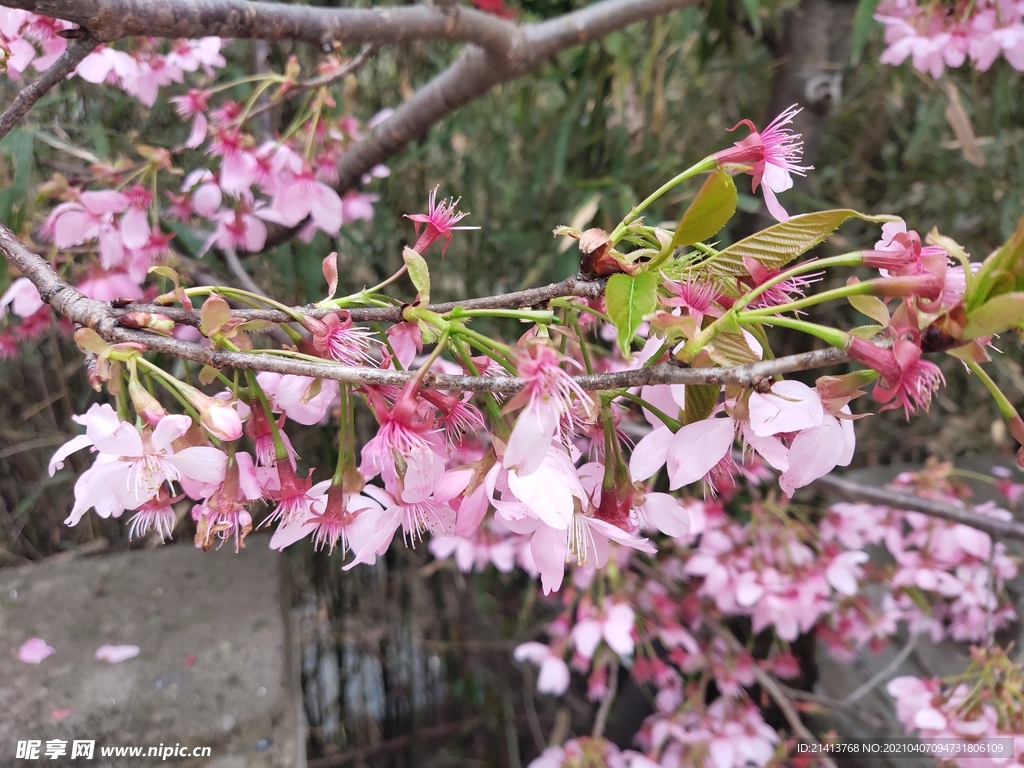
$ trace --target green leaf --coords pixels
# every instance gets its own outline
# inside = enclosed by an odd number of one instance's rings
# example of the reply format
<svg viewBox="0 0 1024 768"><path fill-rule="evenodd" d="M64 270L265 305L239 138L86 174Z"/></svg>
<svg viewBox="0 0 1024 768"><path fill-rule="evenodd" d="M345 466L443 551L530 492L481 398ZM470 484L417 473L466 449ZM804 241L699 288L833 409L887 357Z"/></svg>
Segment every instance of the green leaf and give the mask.
<svg viewBox="0 0 1024 768"><path fill-rule="evenodd" d="M723 170L719 169L708 176L695 198L684 214L671 242L671 249L682 246L686 246L708 239L722 229L736 211L738 196L735 184L731 176Z"/></svg>
<svg viewBox="0 0 1024 768"><path fill-rule="evenodd" d="M430 303L430 292L431 288L429 270L427 263L420 253L407 246L403 251L403 257L412 281L419 294L418 302L422 307Z"/></svg>
<svg viewBox="0 0 1024 768"><path fill-rule="evenodd" d="M1024 292L1013 292L998 295L968 314L968 323L964 329L961 337L964 341L1002 332L1021 325L1024 321Z"/></svg>
<svg viewBox="0 0 1024 768"><path fill-rule="evenodd" d="M202 385L207 386L216 381L219 371L212 366L204 365L197 376L198 380Z"/></svg>
<svg viewBox="0 0 1024 768"><path fill-rule="evenodd" d="M727 276L740 276L748 274L743 262L744 257L752 258L770 269L780 268L821 243L844 222L852 218L857 218L868 222L881 223L895 220L892 216L870 216L848 209L838 209L794 216L786 222L775 224L728 247L703 263L712 273Z"/></svg>
<svg viewBox="0 0 1024 768"><path fill-rule="evenodd" d="M161 265L152 266L148 269L148 273L157 275L165 278L171 280L175 288L179 288L179 275L173 268Z"/></svg>
<svg viewBox="0 0 1024 768"><path fill-rule="evenodd" d="M991 297L1017 290L1024 289L1024 217L1021 217L1014 233L1002 247L985 260L971 282L970 294L965 299L965 308L972 319L974 311L987 302Z"/></svg>
<svg viewBox="0 0 1024 768"><path fill-rule="evenodd" d="M760 6L758 0L741 0L744 9L750 21L756 36L760 36L762 27L760 15Z"/></svg>
<svg viewBox="0 0 1024 768"><path fill-rule="evenodd" d="M630 346L637 329L645 316L654 312L657 306L657 298L658 276L652 272L641 272L634 276L623 274L614 274L609 278L605 294L607 311L618 332L618 342L624 358L629 359L631 353Z"/></svg>
<svg viewBox="0 0 1024 768"><path fill-rule="evenodd" d="M849 296L849 303L859 312L874 320L884 327L889 325L890 318L889 311L885 304L879 299L873 296Z"/></svg>
<svg viewBox="0 0 1024 768"><path fill-rule="evenodd" d="M723 332L718 334L706 348L711 359L720 365L725 366L743 365L757 362L761 359L750 347L742 333Z"/></svg>
<svg viewBox="0 0 1024 768"><path fill-rule="evenodd" d="M861 54L872 30L877 24L873 18L880 0L860 0L855 13L850 45L850 61L854 65L859 63Z"/></svg>
<svg viewBox="0 0 1024 768"><path fill-rule="evenodd" d="M721 387L720 385L687 385L685 389L683 419L684 425L695 423L708 417L716 405Z"/></svg>

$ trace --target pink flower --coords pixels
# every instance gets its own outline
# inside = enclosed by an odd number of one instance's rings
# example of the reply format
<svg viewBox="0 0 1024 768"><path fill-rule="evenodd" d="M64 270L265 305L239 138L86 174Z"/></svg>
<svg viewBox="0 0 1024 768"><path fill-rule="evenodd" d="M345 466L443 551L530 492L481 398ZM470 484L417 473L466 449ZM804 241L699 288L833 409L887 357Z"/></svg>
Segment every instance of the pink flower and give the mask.
<svg viewBox="0 0 1024 768"><path fill-rule="evenodd" d="M824 414L821 426L803 430L793 438L789 448L788 467L779 478L780 487L790 497L796 490L831 472L837 466L848 466L852 460L855 449L855 436L852 419ZM849 417L850 411L847 405L840 411Z"/></svg>
<svg viewBox="0 0 1024 768"><path fill-rule="evenodd" d="M568 688L571 677L569 669L563 658L552 653L550 647L538 642L529 642L519 645L514 652L514 658L519 662L528 661L540 667L540 672L537 684L538 692L562 695Z"/></svg>
<svg viewBox="0 0 1024 768"><path fill-rule="evenodd" d="M17 657L21 662L29 664L39 664L54 653L55 649L47 644L45 640L37 637L32 637L27 640L20 646Z"/></svg>
<svg viewBox="0 0 1024 768"><path fill-rule="evenodd" d="M93 405L84 417L75 417L77 422L86 425L86 433L66 442L51 459L49 469L51 477L68 455L90 445L98 449L100 453L92 467L80 476L75 486L75 504L65 523L75 526L90 507L95 507L101 516L118 516L126 509L136 509L158 496L165 483L173 483L185 478L215 484L223 479L226 466L226 455L215 448L203 446L191 446L175 452L171 444L190 428L192 421L188 416L165 416L155 429L141 432L133 425L119 420L110 405Z"/></svg>
<svg viewBox="0 0 1024 768"><path fill-rule="evenodd" d="M44 304L35 286L26 277L15 279L0 298L0 319L5 316L9 307L14 314L22 318L29 318L41 309Z"/></svg>
<svg viewBox="0 0 1024 768"><path fill-rule="evenodd" d="M333 553L336 547L340 549L340 553L343 558L350 549L353 528L362 512L369 510L377 514L383 509L375 500L358 493L346 493L343 487L332 485L330 481L323 481L310 488L310 496L314 499L305 518L281 522L270 541L270 548L281 550L312 534L315 549L327 548L328 553Z"/></svg>
<svg viewBox="0 0 1024 768"><path fill-rule="evenodd" d="M102 264L105 269L121 265L125 258L125 248L122 234L113 223L113 215L125 211L130 205L130 198L123 193L111 190L82 192L79 202L61 203L51 212L45 228L52 233L55 244L61 248L70 248L98 238Z"/></svg>
<svg viewBox="0 0 1024 768"><path fill-rule="evenodd" d="M879 410L884 411L902 407L908 420L911 412L920 408L928 411L934 390L945 383L944 376L938 366L922 358L922 350L916 341L900 336L894 342L890 351L864 339L853 337L847 352L854 359L879 372L880 378L873 390L874 398L885 405Z"/></svg>
<svg viewBox="0 0 1024 768"><path fill-rule="evenodd" d="M800 134L795 134L787 128L801 109L794 105L781 113L763 132L759 132L750 120L741 120L731 131L745 124L751 131L751 135L727 149L714 154L719 165L749 165L752 178L752 192L761 186L769 212L779 221L786 221L789 217L776 198L776 193L785 191L793 187L792 173L803 175L812 168L799 165L803 152L803 145Z"/></svg>
<svg viewBox="0 0 1024 768"><path fill-rule="evenodd" d="M569 413L575 399L585 410L593 408L593 401L560 366L560 358L554 350L544 344L534 344L518 357L518 375L527 381L526 386L506 405L506 410L525 406L516 423L507 445L502 461L505 468L516 469L519 476L529 475L538 469L552 440L559 431L562 416Z"/></svg>
<svg viewBox="0 0 1024 768"><path fill-rule="evenodd" d="M455 209L460 199L436 201L437 187L429 193L428 206L428 212L424 214L406 214L405 217L414 221L418 238L413 249L422 255L436 240L443 239L442 254L443 258L455 230L466 230L479 229L479 227L461 226L453 226L469 214L460 212ZM420 224L425 225L424 231L420 234Z"/></svg>
<svg viewBox="0 0 1024 768"><path fill-rule="evenodd" d="M306 426L312 426L323 421L332 405L337 401L339 390L338 382L322 379L317 392L310 389L317 383L315 379L309 377L262 372L257 375L257 380L267 397L273 411L283 413L291 420Z"/></svg>
<svg viewBox="0 0 1024 768"><path fill-rule="evenodd" d="M195 148L201 145L206 138L208 122L205 113L208 108L208 102L213 93L207 90L190 89L186 95L173 97L169 100L174 104L179 117L184 120L194 118L192 129L189 137L184 145L189 148Z"/></svg>
<svg viewBox="0 0 1024 768"><path fill-rule="evenodd" d="M144 537L152 529L158 532L162 542L171 539L176 522L176 517L171 504L185 497L181 496L171 499L165 488L161 488L158 496L146 502L140 506L138 511L129 522L129 539Z"/></svg>
<svg viewBox="0 0 1024 768"><path fill-rule="evenodd" d="M135 657L139 655L140 651L139 647L135 645L104 645L96 650L94 656L97 660L104 661L111 664L118 664Z"/></svg>
<svg viewBox="0 0 1024 768"><path fill-rule="evenodd" d="M369 353L372 344L376 343L372 331L354 325L348 313L331 312L319 319L304 315L302 324L313 336L312 343L315 350L321 355L347 365L354 366L368 363L372 359Z"/></svg>
<svg viewBox="0 0 1024 768"><path fill-rule="evenodd" d="M618 602L599 612L592 611L590 615L579 620L572 630L572 640L577 651L584 659L592 659L598 646L603 639L611 649L620 656L632 656L635 646L633 631L636 618L633 609L626 603Z"/></svg>
<svg viewBox="0 0 1024 768"><path fill-rule="evenodd" d="M278 223L288 226L294 226L308 218L321 230L332 235L337 234L344 220L342 200L334 189L315 179L311 171L304 170L290 175L290 180L284 183L273 197L270 211L277 215Z"/></svg>
<svg viewBox="0 0 1024 768"><path fill-rule="evenodd" d="M705 315L719 316L722 311L714 306L722 296L713 284L688 277L685 282L681 281L665 280L663 285L673 296L663 299L662 303L668 306L685 308L690 316L694 318L699 329Z"/></svg>

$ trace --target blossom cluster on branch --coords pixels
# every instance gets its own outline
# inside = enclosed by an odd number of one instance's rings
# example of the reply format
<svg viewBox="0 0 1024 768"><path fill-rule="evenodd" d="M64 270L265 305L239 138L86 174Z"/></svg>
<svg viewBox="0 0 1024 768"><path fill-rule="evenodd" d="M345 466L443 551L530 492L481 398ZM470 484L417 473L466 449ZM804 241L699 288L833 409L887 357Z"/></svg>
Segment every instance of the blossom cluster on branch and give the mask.
<svg viewBox="0 0 1024 768"><path fill-rule="evenodd" d="M271 221L308 240L374 214L372 193L335 190L343 160L376 124L357 121L332 87L366 60L330 54L311 79L292 60L284 71L219 84L210 79L223 62L220 38L162 46L152 38L87 52L61 72L118 86L144 104L191 71L198 80L172 99L186 138L176 147L136 146L138 159L96 164L85 179L55 178L47 187L53 205L37 230L36 253L0 226L0 251L22 273L0 297L0 354L10 356L50 323L51 306L73 324L93 388L110 396L74 419L85 430L57 450L49 464L51 476L83 450L92 460L76 482L68 526L89 514L127 519L130 536L166 539L187 531L198 548L243 547L254 527L273 529L269 546L280 550L303 541L337 555L346 570L383 558L398 537L468 571L521 569L562 604L545 642L525 642L514 655L540 667L539 690L562 695L577 670L603 711L592 735L550 748L535 768L599 761L627 766L765 766L785 760L785 744L748 691L756 683L782 710L794 735L808 736L778 682L800 676L794 642L811 632L840 658L890 642L899 630L991 646L994 632L1015 618L1003 588L1018 568L984 522L1008 522L1009 513L990 504L971 507L949 466L899 478L895 486L965 511L961 521L883 505L843 503L821 513L793 501L799 490L852 461L857 446L850 402L870 391L880 410L925 411L945 379L933 355L955 356L990 393L1012 436L1024 443L1024 420L986 371L995 338L1024 329L1024 219L1008 242L980 262L935 229L924 238L897 217L842 209L790 215L778 199L805 172L795 104L761 130L745 119L739 139L676 175L631 209L612 230L558 227L554 235L577 240L581 272L569 282L504 296L434 305L430 264L471 221L457 200L428 192L426 211L409 213L411 235L398 270L380 283L340 297L337 254L323 257L326 296L313 307L292 307L245 287L194 284L175 266L173 220L202 234L203 251L261 251ZM907 679L890 685L907 728L973 736L1009 732L1018 720L990 701L1012 702L1016 668L992 649L975 652L978 675L995 693L979 702L961 687ZM67 24L8 10L0 19L11 75L58 64ZM656 708L637 736L638 751L621 751L601 736L622 669L652 689ZM736 175L747 175L777 223L729 245L716 240L737 209ZM822 257L807 255L851 219L880 227L875 247ZM333 467L314 467L297 455L291 438L299 428L327 428L335 435ZM643 216L664 194L699 177L701 184L674 229L651 224ZM868 321L846 329L814 322L808 313L834 300L847 303ZM777 361L772 346L779 331L823 341L829 350ZM297 96L291 122L269 137L256 123L263 112ZM806 383L782 374L852 360L855 369ZM372 416L378 427L365 443L357 439L360 416ZM1020 497L1021 486L1005 476L998 485L1008 498ZM841 287L819 289L825 274L847 277ZM167 362L174 357L205 362L199 370ZM769 639L767 654L752 655L757 636ZM243 85L251 92L237 101L225 93ZM378 164L363 181L388 175Z"/></svg>

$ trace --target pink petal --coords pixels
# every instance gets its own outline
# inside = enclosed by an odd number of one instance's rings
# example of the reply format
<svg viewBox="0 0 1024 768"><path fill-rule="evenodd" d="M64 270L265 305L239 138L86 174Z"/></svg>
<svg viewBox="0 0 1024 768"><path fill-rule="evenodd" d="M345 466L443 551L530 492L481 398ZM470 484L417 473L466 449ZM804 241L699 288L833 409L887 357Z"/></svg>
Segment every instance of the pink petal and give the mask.
<svg viewBox="0 0 1024 768"><path fill-rule="evenodd" d="M93 217L83 209L68 209L55 219L54 226L54 243L61 248L67 248L82 244L88 240L95 238L98 232L98 227Z"/></svg>
<svg viewBox="0 0 1024 768"><path fill-rule="evenodd" d="M535 531L531 539L531 550L535 564L541 577L543 590L545 595L559 590L564 577L564 572L568 550L568 530L559 530L543 525Z"/></svg>
<svg viewBox="0 0 1024 768"><path fill-rule="evenodd" d="M160 421L154 430L151 438L154 449L159 452L165 451L172 442L185 434L192 425L192 418L186 415L165 415Z"/></svg>
<svg viewBox="0 0 1024 768"><path fill-rule="evenodd" d="M51 458L48 467L48 473L51 478L56 471L64 467L64 460L70 455L82 449L93 445L92 440L86 435L78 435L65 443L57 450Z"/></svg>
<svg viewBox="0 0 1024 768"><path fill-rule="evenodd" d="M310 204L310 213L319 228L329 234L337 234L343 224L343 212L341 199L333 189L322 183L314 183Z"/></svg>
<svg viewBox="0 0 1024 768"><path fill-rule="evenodd" d="M135 657L139 655L140 651L139 647L135 645L104 645L96 650L94 657L98 660L107 662L111 664L117 664Z"/></svg>
<svg viewBox="0 0 1024 768"><path fill-rule="evenodd" d="M669 447L673 438L673 433L666 427L656 427L653 431L641 439L634 448L630 460L630 473L632 478L637 481L645 481L654 475L667 461Z"/></svg>
<svg viewBox="0 0 1024 768"><path fill-rule="evenodd" d="M686 535L690 529L690 522L689 517L677 498L668 494L658 493L648 493L641 508L644 514L656 528L664 534L673 537Z"/></svg>
<svg viewBox="0 0 1024 768"><path fill-rule="evenodd" d="M97 216L123 212L130 206L130 199L127 195L113 190L84 191L80 199L85 208L91 213Z"/></svg>
<svg viewBox="0 0 1024 768"><path fill-rule="evenodd" d="M225 476L227 461L226 455L218 449L204 446L192 446L172 455L166 456L165 461L174 466L184 475L194 480L207 483L214 483L221 482Z"/></svg>
<svg viewBox="0 0 1024 768"><path fill-rule="evenodd" d="M780 486L786 494L792 496L795 490L805 486L834 469L847 448L843 428L835 417L826 416L822 426L800 432L794 439L790 447L789 457L790 467L779 478Z"/></svg>
<svg viewBox="0 0 1024 768"><path fill-rule="evenodd" d="M751 393L749 400L750 423L755 436L764 437L785 433L796 432L821 425L824 414L824 409L817 391L798 381L788 380L774 383L769 394Z"/></svg>
<svg viewBox="0 0 1024 768"><path fill-rule="evenodd" d="M587 659L593 658L595 652L602 638L602 627L600 622L594 619L586 619L576 624L572 631L573 644L580 655Z"/></svg>
<svg viewBox="0 0 1024 768"><path fill-rule="evenodd" d="M135 249L142 248L148 242L151 230L149 224L146 210L138 208L131 208L121 217L121 231L125 246Z"/></svg>
<svg viewBox="0 0 1024 768"><path fill-rule="evenodd" d="M54 648L50 646L41 638L33 637L25 641L19 649L18 654L19 661L29 664L39 664L55 652Z"/></svg>
<svg viewBox="0 0 1024 768"><path fill-rule="evenodd" d="M508 442L502 462L505 468L516 470L519 476L530 475L539 469L547 453L558 426L560 416L555 408L542 405L535 407L531 404L524 409L517 420Z"/></svg>
<svg viewBox="0 0 1024 768"><path fill-rule="evenodd" d="M673 438L669 450L667 462L671 491L701 479L728 454L733 444L735 433L735 421L730 418L710 418L682 427Z"/></svg>
<svg viewBox="0 0 1024 768"><path fill-rule="evenodd" d="M562 695L568 688L570 680L570 671L564 660L552 655L542 663L537 683L538 692Z"/></svg>
<svg viewBox="0 0 1024 768"><path fill-rule="evenodd" d="M621 656L627 656L632 655L635 645L633 638L633 632L635 621L635 614L632 608L624 603L618 603L608 610L608 616L603 627L603 636L610 648Z"/></svg>

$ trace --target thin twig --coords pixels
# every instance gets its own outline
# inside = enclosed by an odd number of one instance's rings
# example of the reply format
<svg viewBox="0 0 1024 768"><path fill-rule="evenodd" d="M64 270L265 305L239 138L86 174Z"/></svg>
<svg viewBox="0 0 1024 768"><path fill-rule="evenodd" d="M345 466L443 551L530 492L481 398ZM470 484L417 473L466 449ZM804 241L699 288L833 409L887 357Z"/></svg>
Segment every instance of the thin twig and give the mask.
<svg viewBox="0 0 1024 768"><path fill-rule="evenodd" d="M921 634L915 632L908 640L906 644L894 658L882 669L871 678L845 697L844 701L848 704L854 704L888 679L903 663L913 652Z"/></svg>
<svg viewBox="0 0 1024 768"><path fill-rule="evenodd" d="M619 666L619 660L617 656L613 656L607 674L607 692L603 698L596 716L591 736L595 738L601 738L604 733L608 716L617 693Z"/></svg>
<svg viewBox="0 0 1024 768"><path fill-rule="evenodd" d="M364 66L378 50L380 46L371 44L365 44L356 56L346 62L335 71L297 83L289 88L286 94L287 98L292 98L308 90L327 86L352 74ZM275 107L280 105L282 101L272 101L266 98L264 103L249 114L250 119L258 117Z"/></svg>
<svg viewBox="0 0 1024 768"><path fill-rule="evenodd" d="M859 707L854 706L844 701L835 699L818 694L793 688L779 683L780 688L791 700L812 703L825 708L851 715L870 727L881 729L889 729L890 723L869 714Z"/></svg>
<svg viewBox="0 0 1024 768"><path fill-rule="evenodd" d="M40 75L22 90L0 117L0 139L6 136L17 123L45 93L66 77L96 47L96 42L87 36L71 42L63 53Z"/></svg>
<svg viewBox="0 0 1024 768"><path fill-rule="evenodd" d="M762 689L766 691L780 709L795 735L811 744L820 745L820 742L803 723L779 683L769 674L755 663L752 667L755 678ZM746 651L733 634L713 616L707 615L702 618L734 653L741 654ZM837 768L836 764L831 758L824 756L819 756L820 762L828 768Z"/></svg>

